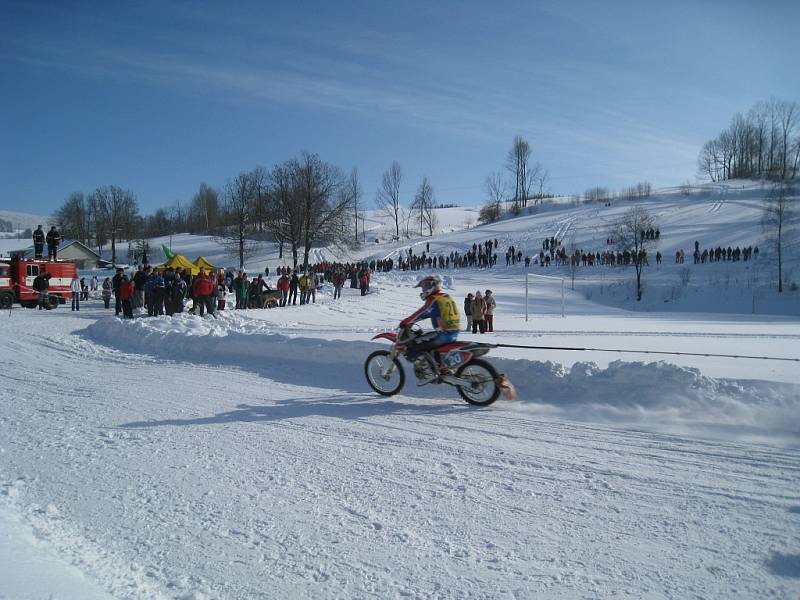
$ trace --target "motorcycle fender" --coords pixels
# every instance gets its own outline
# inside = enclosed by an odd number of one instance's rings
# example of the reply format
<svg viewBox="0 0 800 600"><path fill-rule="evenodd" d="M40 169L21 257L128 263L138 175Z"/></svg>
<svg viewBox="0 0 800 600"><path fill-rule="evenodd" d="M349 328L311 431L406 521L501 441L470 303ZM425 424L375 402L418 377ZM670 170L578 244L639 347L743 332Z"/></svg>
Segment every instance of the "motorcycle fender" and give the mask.
<svg viewBox="0 0 800 600"><path fill-rule="evenodd" d="M496 384L505 398L508 400L514 400L516 397L516 390L513 384L506 376L501 374L496 380Z"/></svg>
<svg viewBox="0 0 800 600"><path fill-rule="evenodd" d="M396 334L393 332L383 332L381 333L376 335L371 339L373 340L380 339L384 339L388 340L392 342L396 342Z"/></svg>

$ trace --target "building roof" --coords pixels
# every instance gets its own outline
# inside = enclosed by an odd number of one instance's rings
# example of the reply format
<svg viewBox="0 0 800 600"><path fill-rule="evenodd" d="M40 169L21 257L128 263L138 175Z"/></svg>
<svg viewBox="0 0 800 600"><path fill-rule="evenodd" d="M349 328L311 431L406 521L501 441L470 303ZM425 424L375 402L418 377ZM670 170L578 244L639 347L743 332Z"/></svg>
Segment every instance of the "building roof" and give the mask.
<svg viewBox="0 0 800 600"><path fill-rule="evenodd" d="M67 248L73 246L80 248L84 252L91 255L95 260L99 260L101 257L98 253L83 243L77 240L63 240L59 246L57 251L61 252ZM10 256L17 255L24 257L30 257L34 256L34 247L32 244L23 248L10 250L6 253Z"/></svg>
<svg viewBox="0 0 800 600"><path fill-rule="evenodd" d="M68 247L72 246L76 246L95 257L97 259L101 259L100 254L93 250L85 244L77 240L64 240L61 245L59 245L58 251L60 252Z"/></svg>

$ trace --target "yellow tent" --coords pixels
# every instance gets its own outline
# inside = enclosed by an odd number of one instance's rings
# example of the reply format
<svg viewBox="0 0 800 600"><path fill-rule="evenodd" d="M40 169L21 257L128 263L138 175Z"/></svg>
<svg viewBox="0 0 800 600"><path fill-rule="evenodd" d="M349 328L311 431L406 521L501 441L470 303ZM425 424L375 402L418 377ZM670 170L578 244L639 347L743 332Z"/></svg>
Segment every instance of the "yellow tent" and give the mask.
<svg viewBox="0 0 800 600"><path fill-rule="evenodd" d="M205 269L207 273L216 272L216 267L207 261L207 260L204 256L200 256L193 262L196 267Z"/></svg>
<svg viewBox="0 0 800 600"><path fill-rule="evenodd" d="M185 271L188 270L193 276L199 274L200 267L192 263L183 255L177 254L161 265L156 266L154 270L162 271L169 267L175 269L180 268Z"/></svg>

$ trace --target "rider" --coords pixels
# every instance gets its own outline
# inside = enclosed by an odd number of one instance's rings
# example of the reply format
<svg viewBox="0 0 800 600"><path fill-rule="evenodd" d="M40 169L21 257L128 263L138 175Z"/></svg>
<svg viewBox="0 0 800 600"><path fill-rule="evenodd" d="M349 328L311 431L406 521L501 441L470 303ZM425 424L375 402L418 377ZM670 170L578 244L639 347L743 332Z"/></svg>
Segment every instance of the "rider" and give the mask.
<svg viewBox="0 0 800 600"><path fill-rule="evenodd" d="M430 318L435 329L419 336L409 342L407 354L408 358L413 361L418 355L424 352L432 352L436 356L435 348L456 341L461 324L457 303L447 294L441 290L441 279L436 275L430 275L421 279L416 286L422 289L420 296L425 302L423 306L400 323L400 327L407 327L420 320ZM440 372L448 373L446 367L440 365Z"/></svg>

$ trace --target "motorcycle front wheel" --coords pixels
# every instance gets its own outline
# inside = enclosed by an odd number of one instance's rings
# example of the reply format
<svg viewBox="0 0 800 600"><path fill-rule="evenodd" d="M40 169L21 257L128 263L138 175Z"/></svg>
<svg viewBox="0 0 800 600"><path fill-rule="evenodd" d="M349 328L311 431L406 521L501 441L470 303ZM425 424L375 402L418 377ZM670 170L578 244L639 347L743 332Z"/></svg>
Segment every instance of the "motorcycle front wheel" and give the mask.
<svg viewBox="0 0 800 600"><path fill-rule="evenodd" d="M405 375L402 366L397 358L391 359L390 352L382 350L374 352L367 357L364 367L366 379L371 388L379 394L386 396L391 396L397 394L403 386L405 381Z"/></svg>
<svg viewBox="0 0 800 600"><path fill-rule="evenodd" d="M458 392L463 399L470 404L480 406L487 406L493 403L499 396L500 390L496 382L499 375L491 364L481 359L474 359L456 371L457 378L469 380L471 384L457 386Z"/></svg>

